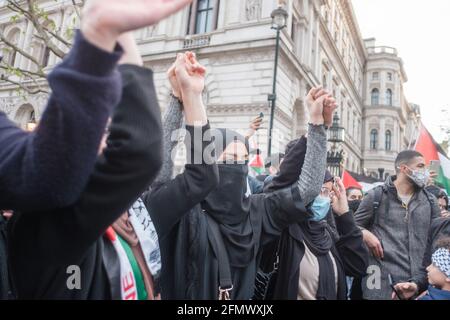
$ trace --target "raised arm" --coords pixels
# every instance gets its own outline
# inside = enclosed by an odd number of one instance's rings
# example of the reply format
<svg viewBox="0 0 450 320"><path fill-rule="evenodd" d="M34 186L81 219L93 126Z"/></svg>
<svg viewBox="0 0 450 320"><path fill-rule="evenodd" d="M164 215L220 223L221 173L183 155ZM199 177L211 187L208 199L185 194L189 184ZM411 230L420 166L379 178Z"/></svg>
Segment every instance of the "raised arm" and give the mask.
<svg viewBox="0 0 450 320"><path fill-rule="evenodd" d="M293 223L308 219L309 216L307 207L319 194L324 180L326 168L326 147L327 145L325 125L328 124L333 112L336 107L334 99L324 90L319 88L310 90L306 100L310 117L310 121L305 158L298 180L289 187L284 187L274 191L274 188L269 188L272 192L264 196L266 211L263 217L263 234L268 236L264 238L263 242L270 241L271 237L279 235L281 231ZM299 167L302 162L299 158Z"/></svg>
<svg viewBox="0 0 450 320"><path fill-rule="evenodd" d="M109 115L120 99L120 77L114 70L120 53L112 53L118 37L122 33L156 23L188 4L191 0L90 0L84 8L81 31L77 36L72 51L60 66L55 69L48 78L52 93L47 108L35 133L27 134L14 127L6 118L4 114L0 114L0 207L21 210L41 210L70 205L76 201L85 187L94 165L97 151Z"/></svg>
<svg viewBox="0 0 450 320"><path fill-rule="evenodd" d="M48 247L49 257L49 263L63 263L72 261L84 254L86 249L99 239L109 226L130 207L157 174L162 164L162 153L161 138L162 132L160 111L153 82L153 72L140 66L140 61L135 61L135 65L127 64L120 66L119 70L122 78L122 98L114 113L109 129L109 135L106 147L97 162L86 187L79 199L72 207L59 211L66 214L53 215L45 214L39 221L53 230L44 237ZM130 49L125 41L123 45L126 51ZM128 40L133 41L130 34Z"/></svg>
<svg viewBox="0 0 450 320"><path fill-rule="evenodd" d="M319 194L325 177L327 153L327 139L325 126L329 124L329 119L336 107L334 103L332 104L330 100L330 95L324 90L319 88L311 90L306 98L306 103L308 107L310 116L310 123L308 129L307 149L304 162L300 176L298 180L298 186L300 197L305 205L309 205Z"/></svg>
<svg viewBox="0 0 450 320"><path fill-rule="evenodd" d="M0 114L0 207L19 210L40 210L69 205L76 201L86 184L96 161L98 148L108 117L120 98L120 78L115 69L120 53L110 53L97 48L86 40L81 33L77 33L72 51L62 63L53 70L48 79L52 93L39 125L34 133L26 133L7 120L4 114Z"/></svg>
<svg viewBox="0 0 450 320"><path fill-rule="evenodd" d="M184 172L175 178L156 189L143 195L143 200L147 207L154 223L160 239L164 238L175 224L197 204L204 199L207 195L218 183L218 171L212 155L211 142L205 108L201 96L204 86L205 69L197 63L194 56L189 53L185 55L178 55L176 73L181 88L186 119L186 134L187 162Z"/></svg>
<svg viewBox="0 0 450 320"><path fill-rule="evenodd" d="M157 189L158 187L172 179L174 163L173 164L172 154L175 147L177 145L180 134L180 129L184 119L182 110L184 109L181 100L181 93L175 72L176 63L174 63L168 71L167 74L172 87L172 93L169 99L169 103L165 111L163 118L163 165L161 170L151 187L151 189Z"/></svg>

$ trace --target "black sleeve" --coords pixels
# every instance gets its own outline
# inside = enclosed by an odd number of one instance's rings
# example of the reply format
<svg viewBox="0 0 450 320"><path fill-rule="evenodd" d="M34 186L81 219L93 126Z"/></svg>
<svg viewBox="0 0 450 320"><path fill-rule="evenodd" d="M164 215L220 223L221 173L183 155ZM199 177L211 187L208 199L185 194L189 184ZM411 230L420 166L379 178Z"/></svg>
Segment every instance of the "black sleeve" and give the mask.
<svg viewBox="0 0 450 320"><path fill-rule="evenodd" d="M369 262L369 253L363 241L362 231L357 227L352 211L339 216L335 216L336 227L340 237L336 244L336 249L338 250L340 258L343 264L346 276L357 277L365 276Z"/></svg>
<svg viewBox="0 0 450 320"><path fill-rule="evenodd" d="M198 143L199 139L186 139L187 151L187 162L184 172L155 190L148 192L142 196L144 202L154 223L160 239L164 238L175 224L197 204L201 202L217 185L219 181L218 169L214 160L211 156L211 140L209 132L209 124L201 128L203 135L202 143ZM187 136L192 137L196 137L194 131L199 131L200 127L186 126ZM201 163L195 164L194 159Z"/></svg>
<svg viewBox="0 0 450 320"><path fill-rule="evenodd" d="M81 257L86 251L106 230L118 217L126 211L145 189L158 172L162 165L161 126L161 120L160 111L153 83L153 75L151 71L136 66L126 65L120 67L123 81L123 97L115 112L111 125L107 148L97 162L88 184L78 201L64 214L46 215L47 221L42 221L43 229L53 225L51 232L43 232L41 236L43 240L47 245L47 249L58 263L66 258L72 260L76 257Z"/></svg>
<svg viewBox="0 0 450 320"><path fill-rule="evenodd" d="M311 216L301 199L297 184L295 184L290 187L278 190L267 194L259 195L253 195L253 202L263 202L264 206L258 210L262 215L262 245L263 245L273 240L281 234L281 232L291 224L303 221L307 219Z"/></svg>
<svg viewBox="0 0 450 320"><path fill-rule="evenodd" d="M26 133L10 121L0 111L0 208L28 211L45 210L70 206L77 200L85 187L96 162L98 146L103 134L107 120L120 98L120 78L115 66L120 57L120 52L110 53L97 48L84 39L79 31L72 49L61 64L56 67L48 77L49 85L52 91L38 127L33 133Z"/></svg>

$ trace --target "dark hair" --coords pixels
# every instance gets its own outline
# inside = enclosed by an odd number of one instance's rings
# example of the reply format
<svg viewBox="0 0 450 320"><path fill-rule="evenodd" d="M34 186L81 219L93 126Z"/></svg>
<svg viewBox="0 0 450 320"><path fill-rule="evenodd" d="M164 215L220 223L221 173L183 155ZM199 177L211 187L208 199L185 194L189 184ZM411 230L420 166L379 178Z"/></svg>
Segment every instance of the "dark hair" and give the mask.
<svg viewBox="0 0 450 320"><path fill-rule="evenodd" d="M346 191L346 196L349 196L350 192L354 191L352 190L357 190L361 192L361 194L363 194L364 196L363 190L359 188L355 187L349 187Z"/></svg>
<svg viewBox="0 0 450 320"><path fill-rule="evenodd" d="M446 203L447 208L449 204L449 199L447 195L442 189L437 186L433 185L432 185L425 187L426 191L427 191L432 194L438 199L444 199Z"/></svg>
<svg viewBox="0 0 450 320"><path fill-rule="evenodd" d="M442 248L449 250L450 250L450 237L446 236L441 236L436 242L435 248L437 249Z"/></svg>
<svg viewBox="0 0 450 320"><path fill-rule="evenodd" d="M440 199L444 199L446 203L446 206L448 209L449 205L449 197L444 193L446 192L441 191L441 192L438 196L437 198Z"/></svg>
<svg viewBox="0 0 450 320"><path fill-rule="evenodd" d="M412 150L406 150L399 153L395 161L395 169L398 174L399 171L399 167L404 164L408 164L415 158L419 157L423 157L424 156L420 153L416 151Z"/></svg>

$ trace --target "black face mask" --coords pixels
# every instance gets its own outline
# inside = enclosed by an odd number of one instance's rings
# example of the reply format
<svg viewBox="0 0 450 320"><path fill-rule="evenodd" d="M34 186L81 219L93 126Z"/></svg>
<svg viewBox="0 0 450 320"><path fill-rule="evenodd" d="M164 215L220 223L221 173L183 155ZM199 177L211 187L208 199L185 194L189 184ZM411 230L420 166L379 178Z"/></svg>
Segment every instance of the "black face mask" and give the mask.
<svg viewBox="0 0 450 320"><path fill-rule="evenodd" d="M230 225L239 223L247 217L249 210L249 203L245 196L247 187L248 165L230 164L218 164L219 176L220 181L218 187L211 192L202 203L202 208L213 218L219 223Z"/></svg>
<svg viewBox="0 0 450 320"><path fill-rule="evenodd" d="M348 201L348 203L350 210L352 210L354 214L357 211L362 201L363 200L354 200L352 201Z"/></svg>

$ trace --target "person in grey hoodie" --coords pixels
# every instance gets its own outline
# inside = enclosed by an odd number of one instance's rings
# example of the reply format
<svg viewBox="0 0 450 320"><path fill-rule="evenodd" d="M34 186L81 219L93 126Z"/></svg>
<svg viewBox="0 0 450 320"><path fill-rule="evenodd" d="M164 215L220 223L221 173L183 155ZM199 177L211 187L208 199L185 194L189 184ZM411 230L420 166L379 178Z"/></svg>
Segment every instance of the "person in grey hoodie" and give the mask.
<svg viewBox="0 0 450 320"><path fill-rule="evenodd" d="M400 153L395 162L396 176L389 177L384 185L371 190L362 202L355 216L356 222L363 232L364 240L372 254L370 258L366 276L362 281L363 298L371 300L390 300L392 296L392 289L391 284L408 282L414 278L420 271L427 243L430 226L433 220L439 216L439 209L436 198L424 189L429 177L423 155L415 151L408 150ZM412 285L411 291L417 292L417 285Z"/></svg>

